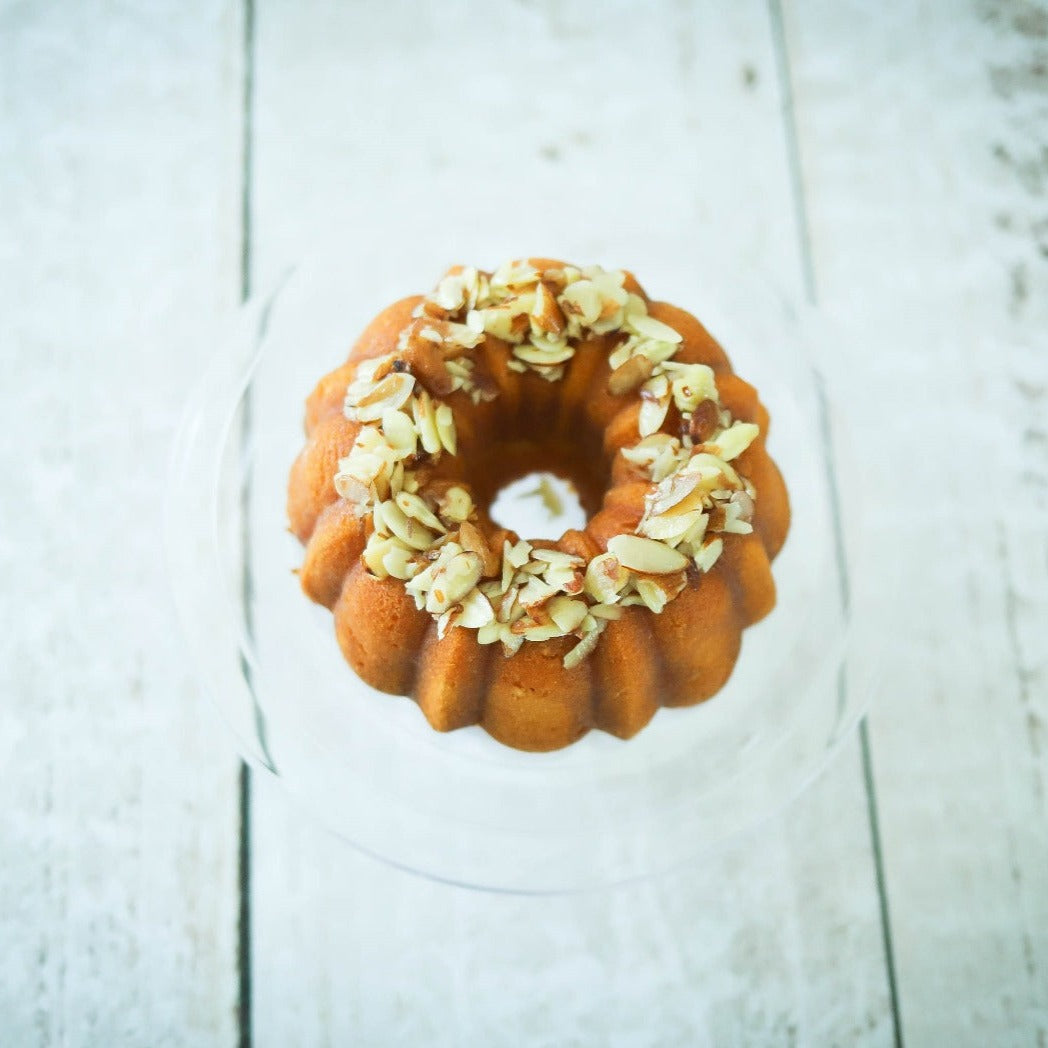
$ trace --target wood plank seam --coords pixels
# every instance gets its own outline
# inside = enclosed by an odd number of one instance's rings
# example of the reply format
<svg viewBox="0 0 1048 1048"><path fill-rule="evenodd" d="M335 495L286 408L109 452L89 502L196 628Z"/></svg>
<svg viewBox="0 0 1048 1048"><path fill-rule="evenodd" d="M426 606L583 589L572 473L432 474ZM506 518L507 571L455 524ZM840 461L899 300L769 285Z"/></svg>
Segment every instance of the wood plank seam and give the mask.
<svg viewBox="0 0 1048 1048"><path fill-rule="evenodd" d="M237 1008L238 1048L251 1048L253 1043L252 1010L251 817L252 771L245 761L241 766L239 780L238 907L237 958L238 995ZM242 59L240 229L240 299L245 302L251 294L252 185L255 30L254 0L242 0ZM242 600L248 637L252 636L251 612L253 583L251 573L249 514L250 489L246 484L242 493ZM241 452L248 450L251 434L251 398L249 390L245 396L241 435ZM251 666L242 658L242 669L250 685Z"/></svg>
<svg viewBox="0 0 1048 1048"><path fill-rule="evenodd" d="M797 131L788 43L781 0L767 0L783 111L783 124L800 258L806 292L810 305L815 306L818 300L814 256ZM859 725L861 758L871 844L874 861L880 919L890 1003L894 1046L904 1048L892 934L870 742L866 717ZM842 603L847 614L850 606L850 590L841 524L839 494L824 384L820 381L818 385L821 429L827 450L826 466L833 516L834 534ZM847 683L843 666L838 676L838 694L843 708Z"/></svg>

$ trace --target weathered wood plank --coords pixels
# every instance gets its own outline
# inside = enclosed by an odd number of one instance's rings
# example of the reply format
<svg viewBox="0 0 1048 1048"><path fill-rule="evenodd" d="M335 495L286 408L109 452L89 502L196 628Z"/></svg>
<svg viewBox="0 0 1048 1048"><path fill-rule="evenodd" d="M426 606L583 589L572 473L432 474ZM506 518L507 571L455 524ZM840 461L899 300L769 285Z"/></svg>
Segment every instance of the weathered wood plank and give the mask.
<svg viewBox="0 0 1048 1048"><path fill-rule="evenodd" d="M382 9L264 3L258 8L252 250L258 287L298 257L312 235L340 229L355 260L372 239L397 238L410 255L413 229L447 230L449 257L480 228L508 254L537 250L685 275L754 265L799 296L802 286L771 29L766 9L756 4L700 11L667 3L639 18L633 5L545 5L384 5ZM256 780L253 847L254 1027L256 1044L316 1044L891 1043L892 1031L859 753L854 744L795 808L755 836L679 875L641 887L583 898L532 900L473 894L413 879L353 853L290 810L271 784Z"/></svg>
<svg viewBox="0 0 1048 1048"><path fill-rule="evenodd" d="M0 1039L10 1045L231 1045L236 1041L237 765L216 719L190 679L169 608L159 535L167 454L178 411L209 352L214 321L238 294L236 200L239 189L239 13L235 5L203 1L136 9L108 5L5 5L0 17L0 331L4 425L0 445L0 570L4 627L0 639Z"/></svg>
<svg viewBox="0 0 1048 1048"><path fill-rule="evenodd" d="M1048 10L1043 3L870 5L805 2L791 5L786 17L797 107L799 142L818 294L849 320L859 354L851 354L856 421L882 461L898 463L896 496L873 508L879 543L900 569L902 589L892 600L893 652L870 724L905 1044L1027 1045L1048 1043L1048 820L1046 816L1048 678L1048 461L1044 423L1048 406L1048 169L1044 154L1048 123Z"/></svg>

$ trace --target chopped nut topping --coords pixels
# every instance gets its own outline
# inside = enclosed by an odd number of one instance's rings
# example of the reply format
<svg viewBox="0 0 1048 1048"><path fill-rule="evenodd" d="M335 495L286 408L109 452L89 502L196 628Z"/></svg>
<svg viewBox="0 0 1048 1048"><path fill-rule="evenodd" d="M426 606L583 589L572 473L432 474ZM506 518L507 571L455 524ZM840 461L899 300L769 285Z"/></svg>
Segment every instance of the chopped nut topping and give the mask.
<svg viewBox="0 0 1048 1048"><path fill-rule="evenodd" d="M630 392L647 380L651 376L654 365L648 357L641 355L629 358L616 368L608 378L608 389L611 394L620 396Z"/></svg>
<svg viewBox="0 0 1048 1048"><path fill-rule="evenodd" d="M609 552L615 555L624 567L647 574L661 574L681 570L688 565L688 559L664 543L634 535L615 535L608 543Z"/></svg>
<svg viewBox="0 0 1048 1048"><path fill-rule="evenodd" d="M474 630L479 644L500 643L507 658L527 643L574 635L578 640L562 661L569 670L593 652L605 627L631 605L659 613L687 586L687 568L710 571L723 551L724 535L752 532L756 491L730 464L758 437L758 426L734 419L721 405L712 368L673 360L683 337L669 325L649 315L645 299L624 289L625 274L592 267L537 270L527 261L514 261L488 275L469 266L451 270L417 308L398 340L398 352L361 362L346 392L345 417L362 423L352 448L339 462L333 486L359 516L373 519L361 561L373 576L400 579L419 607L434 616L440 638L456 626ZM457 455L457 429L453 404L436 398L461 391L475 403L496 397L499 389L474 352L490 334L512 345L508 368L558 381L581 343L603 345L597 336L621 333L608 353L608 390L614 396L639 396L638 441L620 454L651 483L636 532L611 536L606 551L588 560L557 549L536 548L522 539L495 549L479 524L470 487L437 479L434 467L444 454ZM680 414L679 438L662 431L672 404Z"/></svg>
<svg viewBox="0 0 1048 1048"><path fill-rule="evenodd" d="M701 444L707 441L720 426L720 414L716 401L712 399L705 399L698 403L686 424L686 431L694 444Z"/></svg>

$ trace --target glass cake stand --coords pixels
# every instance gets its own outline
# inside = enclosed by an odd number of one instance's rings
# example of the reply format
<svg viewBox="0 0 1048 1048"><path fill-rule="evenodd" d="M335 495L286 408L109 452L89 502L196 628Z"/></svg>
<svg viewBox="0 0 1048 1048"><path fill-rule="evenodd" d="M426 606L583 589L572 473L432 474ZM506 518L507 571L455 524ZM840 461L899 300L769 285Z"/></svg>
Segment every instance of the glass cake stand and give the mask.
<svg viewBox="0 0 1048 1048"><path fill-rule="evenodd" d="M878 652L856 628L864 613L864 550L858 479L833 401L813 363L827 337L817 317L803 313L766 287L714 291L690 274L658 270L657 259L636 269L649 292L693 310L725 345L739 374L757 386L772 418L769 446L789 485L794 520L786 546L774 564L779 603L768 618L745 632L740 659L726 688L697 708L662 709L638 736L625 742L596 731L558 753L528 754L503 747L476 726L445 735L432 730L412 700L377 692L357 678L338 652L330 613L304 598L292 570L301 563L301 548L286 526L284 505L288 469L302 444L302 401L320 376L342 361L356 334L381 307L413 289L430 287L449 262L460 259L493 266L501 255L433 251L430 259L414 249L410 259L370 252L366 264L328 253L297 267L241 310L187 408L172 452L166 512L167 554L177 609L199 675L232 728L247 762L277 777L298 802L352 845L401 868L460 885L519 892L568 891L621 882L669 869L768 817L814 778L857 724L871 690Z"/></svg>

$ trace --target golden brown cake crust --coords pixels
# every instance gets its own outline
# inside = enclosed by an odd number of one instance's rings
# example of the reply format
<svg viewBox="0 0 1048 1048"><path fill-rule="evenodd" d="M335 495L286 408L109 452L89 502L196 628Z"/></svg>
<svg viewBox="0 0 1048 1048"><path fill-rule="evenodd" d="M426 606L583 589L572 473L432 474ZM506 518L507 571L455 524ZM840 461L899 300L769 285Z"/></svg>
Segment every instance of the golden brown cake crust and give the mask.
<svg viewBox="0 0 1048 1048"><path fill-rule="evenodd" d="M333 609L336 635L346 659L363 680L382 691L413 696L433 728L443 732L478 723L497 740L524 751L566 747L594 727L627 740L644 727L660 706L692 705L718 692L734 669L744 628L769 614L776 600L770 563L784 543L791 518L785 485L765 446L769 418L753 387L733 373L727 355L696 318L669 303L650 301L631 274L575 269L555 260L533 259L509 267L508 290L480 298L499 276L455 266L433 295L406 297L383 311L366 328L343 363L322 378L305 402L306 445L292 466L288 491L288 522L306 549L299 580L308 598ZM492 522L487 509L498 490L513 477L548 469L574 480L589 518L584 530L567 532L556 542L526 542ZM387 496L368 494L351 465L399 441L414 441ZM513 307L514 283L530 267L536 288L531 337L496 313ZM473 335L465 322L467 305L448 305L461 285L472 287L484 329ZM385 414L368 411L368 396L399 397L402 385L414 391ZM704 518L682 538L672 536L674 514ZM604 312L592 323L584 313L593 295L586 282L598 287ZM534 591L542 603L501 607ZM540 584L552 578L560 596L546 598ZM602 326L604 316L622 316L621 327ZM656 559L643 569L632 557ZM450 592L463 579L472 589Z"/></svg>

